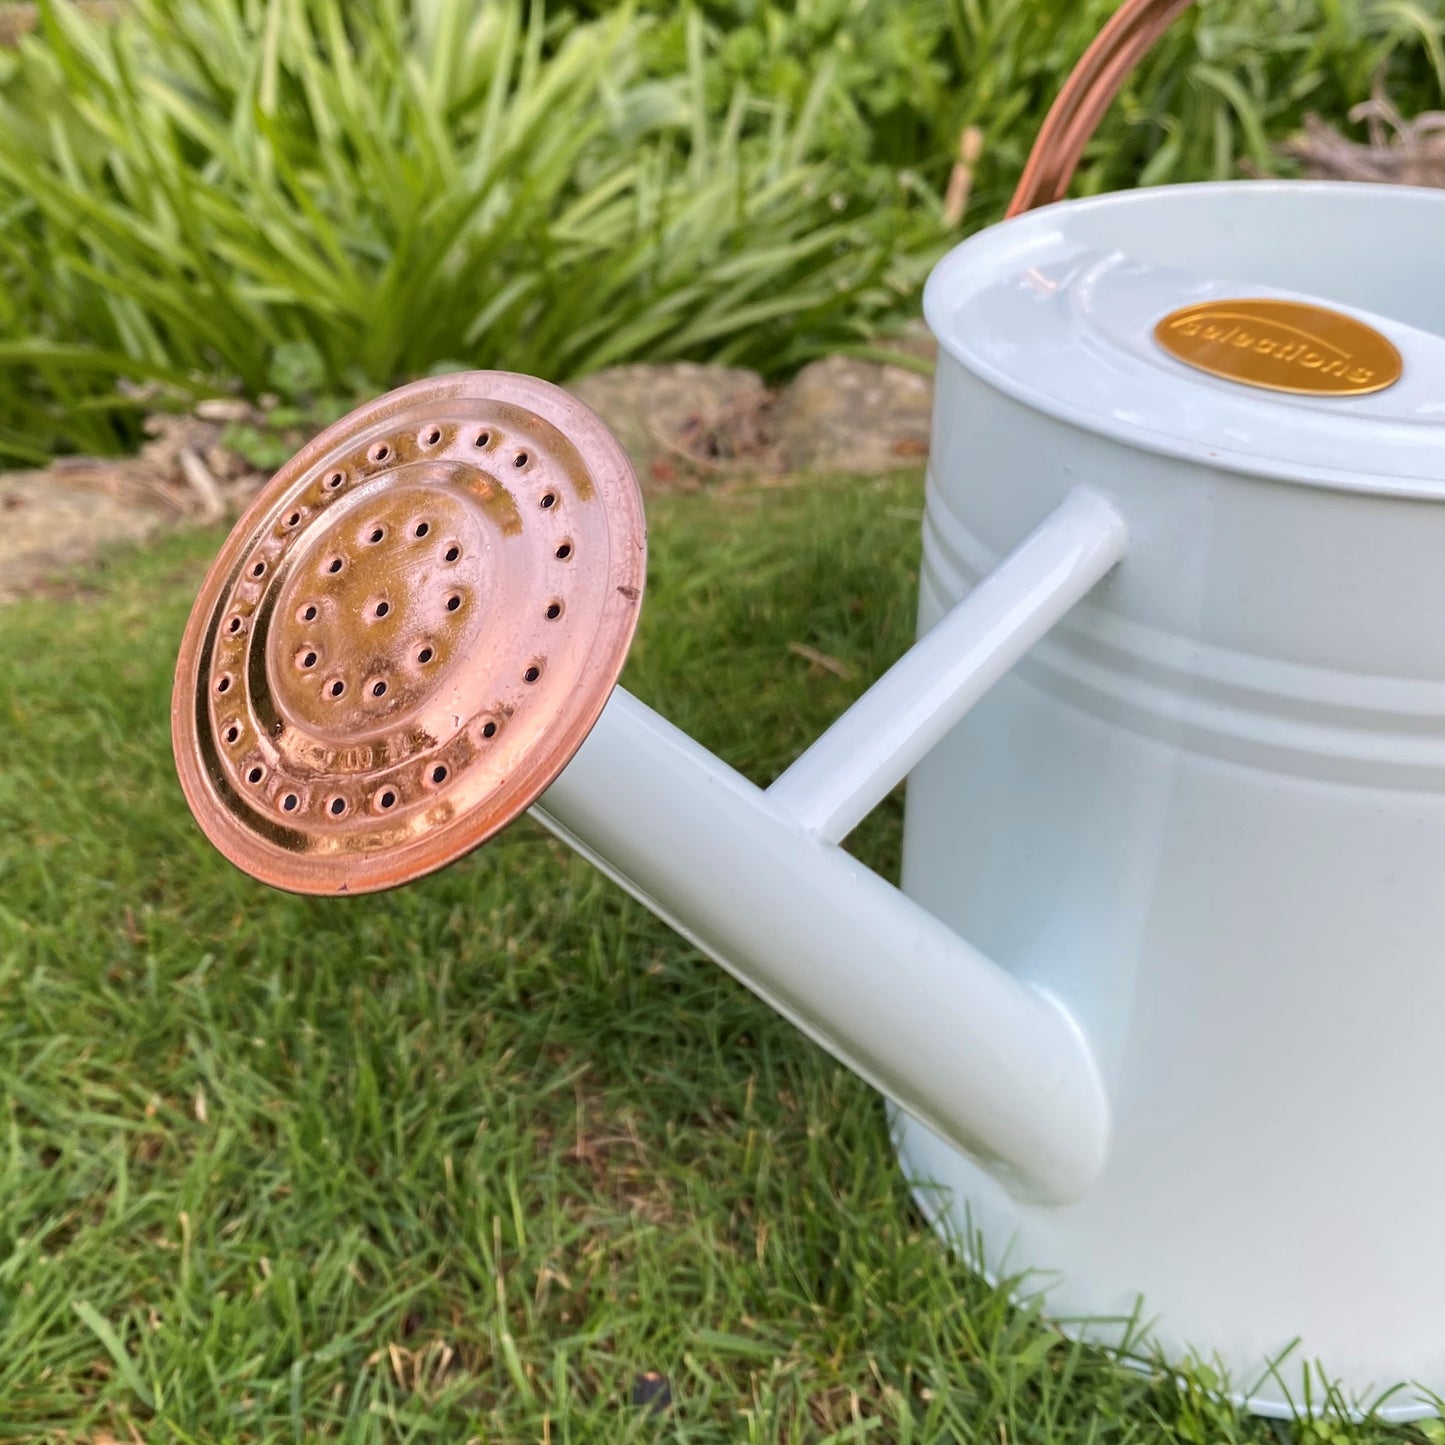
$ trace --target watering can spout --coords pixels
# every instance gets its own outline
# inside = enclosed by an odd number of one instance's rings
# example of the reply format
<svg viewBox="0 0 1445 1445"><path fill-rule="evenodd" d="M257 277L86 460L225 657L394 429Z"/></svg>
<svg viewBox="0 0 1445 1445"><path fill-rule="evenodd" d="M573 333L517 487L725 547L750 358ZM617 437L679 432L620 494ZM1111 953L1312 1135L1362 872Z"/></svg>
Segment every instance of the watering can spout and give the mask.
<svg viewBox="0 0 1445 1445"><path fill-rule="evenodd" d="M1107 1101L1087 1038L1060 1002L985 958L930 912L845 854L839 843L969 709L1124 554L1125 524L1103 497L1079 489L765 792L756 788L614 685L632 637L646 556L640 497L628 458L600 420L563 391L532 378L476 371L404 386L337 423L284 466L239 522L204 582L182 642L171 711L175 757L185 797L209 838L233 862L272 885L313 893L359 893L398 885L460 857L532 804L540 820L911 1115L991 1169L1017 1197L1058 1204L1079 1197L1102 1169L1108 1134ZM1137 59L1190 0L1125 0L1052 109L1009 214L1061 195L1092 126Z"/></svg>
<svg viewBox="0 0 1445 1445"><path fill-rule="evenodd" d="M989 1166L1017 1196L1057 1203L1077 1197L1102 1167L1109 1114L1088 1041L1059 1002L985 958L936 917L841 849L842 839L943 738L969 707L1114 565L1124 550L1124 523L1102 495L1077 490L764 792L614 685L632 638L645 570L641 499L627 457L599 420L560 388L504 373L471 373L412 384L343 419L285 466L238 524L205 580L182 642L171 719L179 775L190 805L213 843L258 879L299 892L353 894L396 886L468 852L531 805L545 824L911 1115Z"/></svg>
<svg viewBox="0 0 1445 1445"><path fill-rule="evenodd" d="M991 962L933 915L845 852L838 844L1017 659L1119 559L1125 542L1123 522L1104 498L1079 490L995 572L937 625L765 792L750 783L620 688L578 752L533 808L539 820L820 1044L920 1121L980 1161L1019 1197L1060 1204L1081 1195L1103 1166L1108 1134L1108 1104L1088 1040L1060 1003Z"/></svg>

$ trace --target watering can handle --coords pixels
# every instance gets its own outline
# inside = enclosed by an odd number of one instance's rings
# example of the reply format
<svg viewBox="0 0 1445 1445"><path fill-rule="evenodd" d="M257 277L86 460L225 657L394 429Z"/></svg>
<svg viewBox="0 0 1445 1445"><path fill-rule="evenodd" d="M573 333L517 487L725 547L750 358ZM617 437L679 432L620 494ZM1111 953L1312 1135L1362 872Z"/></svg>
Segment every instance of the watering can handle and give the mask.
<svg viewBox="0 0 1445 1445"><path fill-rule="evenodd" d="M1005 216L1010 217L1064 198L1083 150L1122 85L1153 45L1193 0L1124 0L1075 66L1046 116Z"/></svg>

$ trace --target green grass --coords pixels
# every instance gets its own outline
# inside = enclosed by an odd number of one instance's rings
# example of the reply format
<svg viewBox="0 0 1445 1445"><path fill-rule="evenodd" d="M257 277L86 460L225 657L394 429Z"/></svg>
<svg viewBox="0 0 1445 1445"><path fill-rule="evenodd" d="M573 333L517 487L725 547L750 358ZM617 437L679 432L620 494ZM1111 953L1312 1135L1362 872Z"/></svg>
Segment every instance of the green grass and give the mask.
<svg viewBox="0 0 1445 1445"><path fill-rule="evenodd" d="M529 822L442 874L389 896L317 902L269 892L230 869L198 837L171 773L166 714L173 650L215 534L185 537L92 570L75 601L28 601L0 613L0 1439L100 1442L530 1441L1257 1442L1439 1439L1371 1424L1285 1430L1213 1403L1197 1373L1179 1387L1072 1344L962 1269L922 1223L892 1163L879 1099ZM658 500L651 506L653 576L627 683L755 778L768 779L905 644L911 629L920 487L910 479ZM855 846L885 872L896 865L899 813L890 804L868 821ZM626 1403L633 1375L652 1368L671 1377L675 1408L656 1420ZM806 642L858 669L848 684L788 651Z"/></svg>

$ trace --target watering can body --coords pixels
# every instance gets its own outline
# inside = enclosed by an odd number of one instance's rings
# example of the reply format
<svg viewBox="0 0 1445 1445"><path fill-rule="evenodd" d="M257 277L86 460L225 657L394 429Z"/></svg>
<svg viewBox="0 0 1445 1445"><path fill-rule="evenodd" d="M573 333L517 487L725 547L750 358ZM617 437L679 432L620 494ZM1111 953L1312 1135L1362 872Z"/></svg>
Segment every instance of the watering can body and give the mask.
<svg viewBox="0 0 1445 1445"><path fill-rule="evenodd" d="M901 1158L926 1210L962 1240L981 1240L985 1268L1033 1272L1053 1311L1108 1339L1146 1323L1168 1356L1222 1364L1238 1396L1268 1414L1321 1407L1320 1378L1340 1381L1349 1408L1366 1408L1398 1381L1420 1384L1383 1400L1386 1416L1419 1414L1445 1386L1445 1229L1445 1066L1437 1040L1445 1008L1445 292L1431 282L1445 229L1445 195L1398 189L1289 183L1180 187L1046 207L964 244L934 274L925 307L941 344L920 601L925 633L1070 491L1087 486L1119 510L1130 536L1124 561L916 766L908 785L904 889L1010 972L1062 1000L1092 1041L1110 1103L1108 1161L1086 1191L1062 1205L1023 1202L903 1112L895 1116ZM1344 399L1260 391L1186 370L1155 342L1152 325L1177 306L1238 293L1311 297L1367 316L1401 345L1404 374L1390 390Z"/></svg>

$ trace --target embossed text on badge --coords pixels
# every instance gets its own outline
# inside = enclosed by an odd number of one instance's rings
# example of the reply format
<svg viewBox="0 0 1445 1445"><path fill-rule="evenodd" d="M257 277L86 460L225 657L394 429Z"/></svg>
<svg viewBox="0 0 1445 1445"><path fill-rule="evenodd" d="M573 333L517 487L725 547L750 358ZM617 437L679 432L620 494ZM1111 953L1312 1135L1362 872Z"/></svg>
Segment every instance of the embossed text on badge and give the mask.
<svg viewBox="0 0 1445 1445"><path fill-rule="evenodd" d="M1400 378L1404 366L1398 349L1380 332L1343 313L1307 303L1261 298L1232 298L1193 304L1170 313L1155 326L1154 337L1171 355L1200 370L1245 385L1298 394L1346 396L1382 391Z"/></svg>

